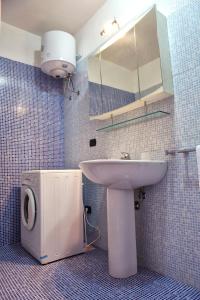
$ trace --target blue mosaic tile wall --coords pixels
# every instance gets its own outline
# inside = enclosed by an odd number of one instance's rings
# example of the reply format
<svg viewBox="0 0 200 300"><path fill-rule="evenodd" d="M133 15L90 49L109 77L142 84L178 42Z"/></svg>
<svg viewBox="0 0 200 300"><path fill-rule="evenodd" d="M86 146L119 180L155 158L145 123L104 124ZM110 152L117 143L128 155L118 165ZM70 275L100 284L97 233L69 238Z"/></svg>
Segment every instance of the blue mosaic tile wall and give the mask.
<svg viewBox="0 0 200 300"><path fill-rule="evenodd" d="M64 165L64 107L62 81L55 80L41 73L40 69L4 58L0 58L0 246L14 243L20 240L20 178L22 170L62 168Z"/></svg>
<svg viewBox="0 0 200 300"><path fill-rule="evenodd" d="M104 85L101 85L97 83L91 82L89 80L88 84L90 103L90 112L89 112L91 116L100 114L108 112L118 108L124 105L131 103L135 101L135 94L115 88Z"/></svg>
<svg viewBox="0 0 200 300"><path fill-rule="evenodd" d="M94 130L101 124L96 121L89 121L89 104L87 70L87 64L84 60L78 67L78 71L75 77L75 85L81 90L81 95L70 102L65 98L65 163L67 167L77 167L80 160L100 158L118 158L122 150L130 153L132 158L139 159L141 153L146 151L151 153L152 158L162 158L168 160L168 174L162 182L154 186L146 188L146 198L140 210L136 212L137 241L138 257L139 264L192 285L200 289L200 190L198 184L197 164L195 153L187 155L178 154L174 157L167 157L163 154L165 149L188 147L194 147L200 143L200 31L200 0L157 0L158 7L167 15L174 84L174 99L169 99L154 104L149 107L149 111L159 109L168 111L172 114L167 117L129 126L106 133L98 133ZM92 206L91 222L100 226L102 235L98 245L102 248L107 248L106 207L106 193L105 189L86 180L85 187L85 202ZM97 138L97 146L89 148L89 138ZM142 110L132 112L129 116L138 116Z"/></svg>

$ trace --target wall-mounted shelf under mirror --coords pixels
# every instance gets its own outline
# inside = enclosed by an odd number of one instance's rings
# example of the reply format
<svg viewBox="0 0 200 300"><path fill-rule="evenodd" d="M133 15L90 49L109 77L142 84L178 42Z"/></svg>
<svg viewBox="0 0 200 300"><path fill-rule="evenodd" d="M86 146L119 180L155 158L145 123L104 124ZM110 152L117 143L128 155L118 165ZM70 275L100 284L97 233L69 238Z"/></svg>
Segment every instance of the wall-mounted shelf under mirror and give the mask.
<svg viewBox="0 0 200 300"><path fill-rule="evenodd" d="M169 112L161 111L154 111L156 112L147 113L133 118L118 122L96 129L96 131L100 132L104 131L104 132L119 128L129 125L135 124L137 123L146 121L157 118L165 117L171 114Z"/></svg>
<svg viewBox="0 0 200 300"><path fill-rule="evenodd" d="M141 107L147 104L165 99L173 95L173 85L169 47L166 17L161 14L155 6L129 26L121 35L118 31L119 38L115 39L110 38L112 42L107 41L96 53L88 57L88 73L89 87L90 109L90 120L104 120L120 115Z"/></svg>

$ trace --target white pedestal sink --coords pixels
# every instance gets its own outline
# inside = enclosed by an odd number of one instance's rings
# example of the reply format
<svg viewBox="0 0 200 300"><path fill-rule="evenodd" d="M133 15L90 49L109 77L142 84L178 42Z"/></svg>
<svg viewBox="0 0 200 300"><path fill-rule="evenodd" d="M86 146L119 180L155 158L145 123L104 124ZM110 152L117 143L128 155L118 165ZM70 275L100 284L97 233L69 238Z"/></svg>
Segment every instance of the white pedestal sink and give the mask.
<svg viewBox="0 0 200 300"><path fill-rule="evenodd" d="M107 208L108 230L108 245L109 267L109 274L114 277L119 278L125 278L137 273L137 260L136 245L135 222L134 193L133 189L140 187L154 184L159 182L164 176L167 170L167 163L164 161L155 161L139 160L101 159L99 160L84 161L78 164L87 178L96 183L107 186Z"/></svg>

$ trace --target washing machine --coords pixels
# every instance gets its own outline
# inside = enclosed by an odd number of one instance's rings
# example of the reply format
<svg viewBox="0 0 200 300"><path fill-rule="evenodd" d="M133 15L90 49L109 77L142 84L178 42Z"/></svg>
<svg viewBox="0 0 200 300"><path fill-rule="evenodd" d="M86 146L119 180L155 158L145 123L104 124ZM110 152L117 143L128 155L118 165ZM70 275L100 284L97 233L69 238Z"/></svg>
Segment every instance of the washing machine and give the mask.
<svg viewBox="0 0 200 300"><path fill-rule="evenodd" d="M80 170L35 170L22 173L21 198L21 243L24 248L42 264L47 263L84 252L84 221L83 214L84 210L82 196L82 174Z"/></svg>

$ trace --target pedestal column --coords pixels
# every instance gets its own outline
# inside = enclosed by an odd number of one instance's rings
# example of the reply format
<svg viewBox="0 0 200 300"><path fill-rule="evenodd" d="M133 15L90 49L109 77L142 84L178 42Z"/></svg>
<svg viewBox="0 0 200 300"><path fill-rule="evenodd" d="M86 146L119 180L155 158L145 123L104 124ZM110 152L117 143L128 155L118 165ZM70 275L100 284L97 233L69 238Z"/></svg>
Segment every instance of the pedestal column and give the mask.
<svg viewBox="0 0 200 300"><path fill-rule="evenodd" d="M137 273L137 260L136 245L135 222L134 193L134 190L121 190L107 188L107 209L108 231L108 250L109 270L109 274L114 277L119 278L124 278L128 277Z"/></svg>

